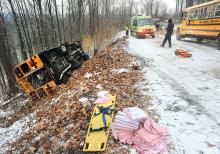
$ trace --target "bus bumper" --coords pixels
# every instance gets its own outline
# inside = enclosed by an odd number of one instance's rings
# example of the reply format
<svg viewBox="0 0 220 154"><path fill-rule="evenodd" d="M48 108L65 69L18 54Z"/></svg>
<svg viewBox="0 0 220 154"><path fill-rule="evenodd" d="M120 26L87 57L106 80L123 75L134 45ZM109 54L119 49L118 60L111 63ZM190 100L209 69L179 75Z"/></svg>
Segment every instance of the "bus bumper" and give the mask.
<svg viewBox="0 0 220 154"><path fill-rule="evenodd" d="M148 32L138 32L136 33L137 37L142 37L151 36L155 36L155 32L154 31L150 31Z"/></svg>

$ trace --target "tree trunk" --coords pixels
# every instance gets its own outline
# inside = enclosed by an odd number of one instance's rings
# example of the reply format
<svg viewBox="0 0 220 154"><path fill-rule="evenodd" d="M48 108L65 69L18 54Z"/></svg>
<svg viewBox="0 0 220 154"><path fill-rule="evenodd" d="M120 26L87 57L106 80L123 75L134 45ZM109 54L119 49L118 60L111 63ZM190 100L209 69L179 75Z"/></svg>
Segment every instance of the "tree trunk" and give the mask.
<svg viewBox="0 0 220 154"><path fill-rule="evenodd" d="M42 34L43 46L45 47L49 47L48 38L47 37L47 33L44 21L42 6L41 0L36 0L37 5L39 10L39 16L40 26Z"/></svg>
<svg viewBox="0 0 220 154"><path fill-rule="evenodd" d="M15 1L16 5L18 9L18 14L20 18L20 21L19 19L22 28L23 34L24 32L24 37L26 41L26 43L28 50L27 50L29 55L31 55L29 56L33 55L33 53L31 45L30 35L28 31L28 28L26 18L23 12L23 8L21 8L21 6L18 1Z"/></svg>
<svg viewBox="0 0 220 154"><path fill-rule="evenodd" d="M8 0L9 3L11 8L13 18L16 28L18 35L19 42L22 58L23 59L27 59L27 54L25 50L24 51L25 46L24 48L24 42L22 36L21 30L18 22L18 18L16 13L14 9L14 6L11 0Z"/></svg>
<svg viewBox="0 0 220 154"><path fill-rule="evenodd" d="M65 28L64 15L64 8L63 7L64 3L63 5L63 0L62 1L62 21L63 35L63 39L65 43L66 39L65 34L66 36L65 32Z"/></svg>
<svg viewBox="0 0 220 154"><path fill-rule="evenodd" d="M51 1L49 0L47 4L48 8L48 10L50 18L51 30L51 34L52 46L55 46L57 43L56 34L54 22L53 18L52 11Z"/></svg>
<svg viewBox="0 0 220 154"><path fill-rule="evenodd" d="M60 27L58 15L58 10L56 0L53 0L54 4L56 17L58 30L59 42L60 43L62 43L62 40Z"/></svg>
<svg viewBox="0 0 220 154"><path fill-rule="evenodd" d="M42 32L40 27L40 23L38 19L36 7L36 5L34 1L34 0L33 1L34 15L36 22L36 23L38 34L39 41L41 50L44 50L44 46L45 48L42 37Z"/></svg>
<svg viewBox="0 0 220 154"><path fill-rule="evenodd" d="M11 92L17 92L17 88L15 86L15 77L14 75L12 58L10 56L10 51L6 44L7 43L7 39L5 39L9 36L7 36L5 22L2 10L1 9L0 16L0 50L1 57L0 55L1 67L1 71L2 77L3 75L2 81L5 87L6 85L11 94ZM1 7L1 3L0 5Z"/></svg>

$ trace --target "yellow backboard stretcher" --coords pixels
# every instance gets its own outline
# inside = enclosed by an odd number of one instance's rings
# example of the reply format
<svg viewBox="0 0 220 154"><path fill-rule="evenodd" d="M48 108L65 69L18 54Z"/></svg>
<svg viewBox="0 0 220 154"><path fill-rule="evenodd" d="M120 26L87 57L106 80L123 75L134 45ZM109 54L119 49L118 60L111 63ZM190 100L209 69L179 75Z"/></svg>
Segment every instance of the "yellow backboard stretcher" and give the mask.
<svg viewBox="0 0 220 154"><path fill-rule="evenodd" d="M92 114L92 115L87 133L86 138L86 140L84 146L83 151L104 151L106 148L106 146L109 134L111 127L112 120L114 115L115 101L116 97L111 95L109 96L112 98L111 101L108 102L104 104L96 104L96 105Z"/></svg>

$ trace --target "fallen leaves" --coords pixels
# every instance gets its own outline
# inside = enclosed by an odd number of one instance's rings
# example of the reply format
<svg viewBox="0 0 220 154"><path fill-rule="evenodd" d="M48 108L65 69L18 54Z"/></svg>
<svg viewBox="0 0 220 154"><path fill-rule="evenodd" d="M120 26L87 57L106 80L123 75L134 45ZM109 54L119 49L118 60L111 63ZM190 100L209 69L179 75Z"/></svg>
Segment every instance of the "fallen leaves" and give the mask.
<svg viewBox="0 0 220 154"><path fill-rule="evenodd" d="M35 110L36 114L36 121L30 132L20 137L16 142L12 144L12 150L16 151L19 153L29 153L38 152L42 153L47 152L57 153L75 151L82 151L82 149L89 123L91 114L94 106L93 102L97 99L97 94L101 91L106 90L110 92L111 94L116 95L116 110L121 110L126 107L133 106L137 106L142 107L141 102L150 100L150 97L145 98L140 95L140 91L135 86L135 84L142 80L140 70L140 66L137 64L130 65L133 59L133 57L123 50L124 46L126 43L126 39L122 38L115 41L108 47L98 51L94 57L84 63L82 67L74 72L66 85L61 85L59 89L54 97L43 100L44 104L40 106ZM110 133L106 153L128 153L128 150L118 142L114 140ZM120 70L118 74L112 70ZM26 144L21 144L23 142Z"/></svg>

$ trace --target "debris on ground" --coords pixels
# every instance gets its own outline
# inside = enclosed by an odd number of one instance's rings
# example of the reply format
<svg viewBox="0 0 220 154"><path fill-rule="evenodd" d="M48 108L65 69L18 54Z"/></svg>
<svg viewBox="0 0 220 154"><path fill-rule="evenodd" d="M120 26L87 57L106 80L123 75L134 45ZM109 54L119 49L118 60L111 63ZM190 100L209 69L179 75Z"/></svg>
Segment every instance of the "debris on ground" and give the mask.
<svg viewBox="0 0 220 154"><path fill-rule="evenodd" d="M133 56L129 55L124 49L126 42L126 38L120 38L113 42L109 46L98 51L94 57L85 62L83 66L78 70L74 71L67 84L60 86L56 94L50 98L45 98L45 100L40 100L34 103L30 110L26 110L25 115L35 113L34 125L31 125L28 132L21 136L14 142L10 144L10 148L7 149L8 152L27 153L44 153L49 152L53 153L82 151L91 115L95 105L94 102L97 98L101 97L109 92L113 95L117 95L116 110L121 110L126 107L135 106L142 108L147 104L148 100L140 94L140 92L135 85L143 80L138 64L130 65L133 60ZM109 138L105 153L128 153L129 149L128 146L124 146L119 141L118 143L111 134ZM119 70L117 74L116 72L111 70ZM19 112L15 114L21 115ZM16 121L17 117L13 120ZM19 116L20 119L23 116Z"/></svg>
<svg viewBox="0 0 220 154"><path fill-rule="evenodd" d="M150 117L141 109L137 107L131 107L123 109L123 112L119 110L112 125L112 132L114 137L120 141L120 142L129 144L133 146L139 153L144 154L146 153L153 154L163 153L166 149L166 140L167 130L163 127L160 126Z"/></svg>
<svg viewBox="0 0 220 154"><path fill-rule="evenodd" d="M180 49L176 49L175 51L175 55L180 57L183 58L187 58L192 57L192 52L190 50Z"/></svg>

